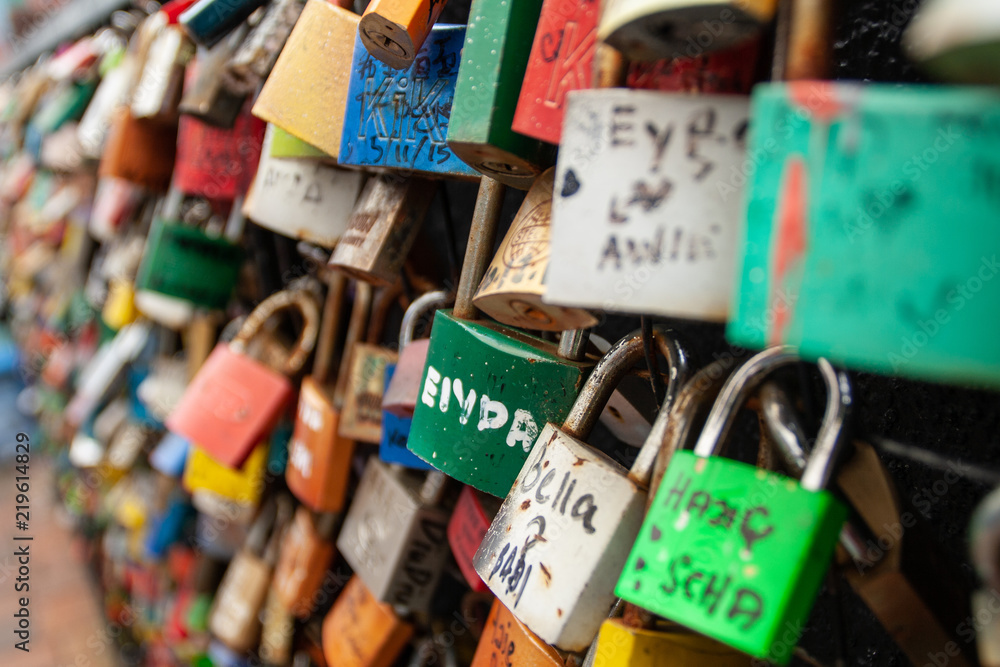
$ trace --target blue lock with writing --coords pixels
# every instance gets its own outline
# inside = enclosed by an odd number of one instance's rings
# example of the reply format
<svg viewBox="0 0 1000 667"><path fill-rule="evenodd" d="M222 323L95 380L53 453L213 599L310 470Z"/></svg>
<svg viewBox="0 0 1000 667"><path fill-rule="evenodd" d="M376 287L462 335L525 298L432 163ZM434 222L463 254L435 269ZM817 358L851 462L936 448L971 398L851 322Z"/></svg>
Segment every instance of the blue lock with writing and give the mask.
<svg viewBox="0 0 1000 667"><path fill-rule="evenodd" d="M408 450L406 445L409 435L412 418L402 417L387 411L383 411L382 434L379 450L379 458L386 463L398 464L408 468L427 471L434 470L433 467ZM391 363L386 366L385 377L386 391L397 365Z"/></svg>

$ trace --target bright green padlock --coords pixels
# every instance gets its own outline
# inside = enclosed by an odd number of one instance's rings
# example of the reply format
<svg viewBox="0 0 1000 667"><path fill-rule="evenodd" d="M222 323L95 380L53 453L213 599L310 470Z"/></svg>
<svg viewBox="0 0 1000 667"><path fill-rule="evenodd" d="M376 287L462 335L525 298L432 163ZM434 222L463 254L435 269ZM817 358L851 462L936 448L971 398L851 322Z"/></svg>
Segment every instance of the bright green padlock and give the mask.
<svg viewBox="0 0 1000 667"><path fill-rule="evenodd" d="M436 312L418 400L407 445L412 452L446 474L481 491L500 497L506 497L542 428L548 422L563 423L594 364L581 353L586 337L580 331L564 333L560 346L509 327L478 317L471 300L483 277L493 251L503 186L487 177L483 178L454 310Z"/></svg>
<svg viewBox="0 0 1000 667"><path fill-rule="evenodd" d="M824 372L829 394L825 418L801 482L733 460L718 457L740 407L754 388L774 369L799 361L790 348L778 347L754 356L726 382L693 451L680 451L673 456L615 590L619 597L753 656L784 664L789 661L827 569L848 510L826 489L832 477L851 401L846 375Z"/></svg>

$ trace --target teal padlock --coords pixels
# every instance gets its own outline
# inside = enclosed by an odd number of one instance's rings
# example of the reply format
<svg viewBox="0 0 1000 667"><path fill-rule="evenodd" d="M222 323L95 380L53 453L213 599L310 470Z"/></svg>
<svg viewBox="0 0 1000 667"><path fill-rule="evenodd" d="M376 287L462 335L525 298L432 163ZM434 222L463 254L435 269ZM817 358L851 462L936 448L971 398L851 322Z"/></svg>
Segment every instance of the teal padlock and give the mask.
<svg viewBox="0 0 1000 667"><path fill-rule="evenodd" d="M826 571L848 509L827 490L843 440L844 426L850 407L850 393L845 374L823 374L828 386L828 405L815 447L800 481L719 456L740 407L769 372L799 360L789 347L772 348L752 358L726 382L692 451L675 452L647 514L617 586L617 596L753 656L784 665L790 660Z"/></svg>
<svg viewBox="0 0 1000 667"><path fill-rule="evenodd" d="M757 86L753 94L751 139L743 171L733 171L733 183L748 177L745 226L737 255L743 257L726 335L730 342L750 349L779 344L794 345L806 359L826 358L852 368L927 380L1000 386L1000 341L995 334L996 314L1000 309L1000 261L995 253L1000 244L998 184L1000 180L1000 94L996 90L954 87L916 87L804 81Z"/></svg>
<svg viewBox="0 0 1000 667"><path fill-rule="evenodd" d="M503 498L508 494L542 428L547 422L563 423L594 364L582 353L586 338L581 331L564 333L559 345L479 317L471 299L486 270L493 251L504 186L485 176L482 181L454 310L437 310L407 447L418 456L446 474L481 491Z"/></svg>

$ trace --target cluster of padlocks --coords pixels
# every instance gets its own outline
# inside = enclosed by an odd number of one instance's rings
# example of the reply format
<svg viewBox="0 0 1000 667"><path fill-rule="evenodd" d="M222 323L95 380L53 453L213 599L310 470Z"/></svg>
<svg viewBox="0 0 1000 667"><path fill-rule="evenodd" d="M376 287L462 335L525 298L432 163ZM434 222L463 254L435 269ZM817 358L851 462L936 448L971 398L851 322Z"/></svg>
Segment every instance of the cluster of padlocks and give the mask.
<svg viewBox="0 0 1000 667"><path fill-rule="evenodd" d="M825 0L472 0L467 25L438 23L448 0L372 0L364 10L344 0L173 0L145 11L116 12L108 25L13 76L0 87L6 307L36 383L32 408L68 466L62 485L68 503L98 531L107 614L137 638L144 665L428 666L789 664L828 573L845 580L914 665L1000 665L1000 623L980 621L1000 600L994 507L977 514L973 557L984 587L956 610L942 600L949 573L913 576L901 536L915 530L875 449L851 435L852 383L844 369L959 385L1000 387L998 261L1000 189L1000 44L1000 2L968 0L926 1L901 38L908 55L942 85L906 86L828 80L836 4ZM663 319L714 323L737 350L708 364ZM814 439L799 395L783 382L791 368L826 390L826 407ZM612 344L593 333L611 313L641 317L641 327ZM453 221L448 191L479 182L472 221ZM760 442L726 450L746 406L759 416ZM429 234L424 222L442 201L445 232ZM523 198L504 235L504 197ZM308 262L291 267L275 249L295 248ZM596 428L614 447L588 445ZM452 274L440 265L466 247Z"/></svg>

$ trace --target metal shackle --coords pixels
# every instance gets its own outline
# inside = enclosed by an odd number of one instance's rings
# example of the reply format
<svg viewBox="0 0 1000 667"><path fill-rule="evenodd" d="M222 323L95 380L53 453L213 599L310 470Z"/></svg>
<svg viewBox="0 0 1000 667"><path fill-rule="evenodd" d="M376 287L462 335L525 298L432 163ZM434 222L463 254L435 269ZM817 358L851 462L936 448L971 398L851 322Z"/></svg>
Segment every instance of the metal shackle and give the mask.
<svg viewBox="0 0 1000 667"><path fill-rule="evenodd" d="M599 418L601 411L610 398L615 388L635 364L645 358L642 333L637 330L626 336L613 345L595 366L561 427L562 432L581 440L586 440ZM669 411L680 388L686 380L689 373L688 353L678 342L673 335L658 327L654 332L654 338L660 352L667 360L669 368L669 379L665 398L661 410Z"/></svg>
<svg viewBox="0 0 1000 667"><path fill-rule="evenodd" d="M286 358L281 372L286 375L293 375L300 370L315 346L318 336L320 313L316 299L310 292L299 290L283 290L273 294L259 304L247 317L238 333L230 344L238 353L244 353L248 344L260 331L266 321L282 310L294 308L300 311L303 318L303 326L298 339Z"/></svg>
<svg viewBox="0 0 1000 667"><path fill-rule="evenodd" d="M412 302L405 312L402 321L398 347L400 352L413 341L417 323L427 312L441 308L450 303L451 299L447 291L439 290L426 293Z"/></svg>
<svg viewBox="0 0 1000 667"><path fill-rule="evenodd" d="M719 456L724 450L726 441L739 409L772 372L801 360L794 349L788 346L779 346L764 351L754 356L735 372L726 383L710 413L695 447L695 454L701 457ZM820 359L818 363L828 390L827 404L823 420L812 454L809 458L802 475L801 486L809 490L825 489L833 477L835 460L843 442L844 427L853 402L847 374L836 372L826 359Z"/></svg>

